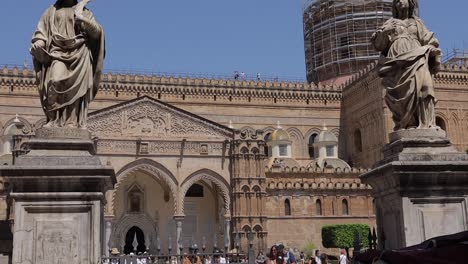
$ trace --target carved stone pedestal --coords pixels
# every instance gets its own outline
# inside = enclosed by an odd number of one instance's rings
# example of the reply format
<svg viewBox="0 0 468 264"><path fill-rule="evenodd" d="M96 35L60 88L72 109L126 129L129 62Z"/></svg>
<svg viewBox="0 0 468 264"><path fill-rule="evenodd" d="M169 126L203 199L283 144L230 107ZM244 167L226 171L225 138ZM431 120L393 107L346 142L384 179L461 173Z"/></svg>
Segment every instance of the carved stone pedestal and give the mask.
<svg viewBox="0 0 468 264"><path fill-rule="evenodd" d="M10 196L14 202L13 253L13 263L33 263L37 264L60 263L96 263L102 254L101 248L103 239L103 207L105 203L105 192L113 188L116 181L114 171L112 167L102 165L98 157L94 155L94 146L88 131L76 129L41 129L36 132L36 137L31 139L26 146L28 153L17 158L14 165L0 168L0 172L10 186Z"/></svg>
<svg viewBox="0 0 468 264"><path fill-rule="evenodd" d="M414 245L436 236L457 233L468 229L468 155L456 151L443 131L439 129L415 129L395 132L390 135L391 141L384 149L384 159L376 165L373 170L361 176L363 182L372 186L377 208L377 223L379 231L379 244L387 249L395 249Z"/></svg>

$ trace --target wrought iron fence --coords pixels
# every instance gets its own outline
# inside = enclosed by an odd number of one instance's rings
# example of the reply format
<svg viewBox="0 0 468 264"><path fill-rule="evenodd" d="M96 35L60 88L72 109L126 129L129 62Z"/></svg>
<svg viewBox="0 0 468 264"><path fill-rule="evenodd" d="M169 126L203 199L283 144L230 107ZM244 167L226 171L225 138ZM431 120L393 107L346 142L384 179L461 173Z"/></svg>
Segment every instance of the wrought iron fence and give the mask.
<svg viewBox="0 0 468 264"><path fill-rule="evenodd" d="M225 252L221 253L191 252L193 253L162 255L156 255L142 254L136 255L132 253L128 255L113 256L107 257L102 257L100 263L103 264L172 264L220 264L226 263L239 264L243 263L246 264L251 264L255 263L255 260L248 260L247 254L241 253L227 253Z"/></svg>
<svg viewBox="0 0 468 264"><path fill-rule="evenodd" d="M239 233L234 238L234 249L229 252L229 241L224 245L224 249L221 249L215 244L213 248L213 252L207 252L206 237L202 238L201 250L193 238L188 244L184 244L180 239L177 244L179 253L173 253L172 243L169 243L167 249L167 254L161 250L161 245L159 236L158 236L155 250L156 254L150 254L150 247L144 253L138 252L138 242L136 234L130 247L134 251L128 254L120 254L116 248L110 249L108 257L103 256L100 261L101 264L147 264L151 263L166 264L223 264L232 263L238 264L245 263L247 264L264 263L266 258L262 255L258 260L255 256L255 251L253 247L254 233L248 232L246 236L248 243L247 252L241 252L241 246ZM169 242L173 240L169 237Z"/></svg>

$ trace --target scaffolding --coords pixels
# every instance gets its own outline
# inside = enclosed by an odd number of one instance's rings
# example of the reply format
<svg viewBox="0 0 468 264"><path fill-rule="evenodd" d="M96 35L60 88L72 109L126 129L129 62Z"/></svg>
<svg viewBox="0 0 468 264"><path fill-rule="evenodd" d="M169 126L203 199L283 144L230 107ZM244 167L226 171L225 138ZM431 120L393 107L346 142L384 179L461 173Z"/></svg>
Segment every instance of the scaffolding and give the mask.
<svg viewBox="0 0 468 264"><path fill-rule="evenodd" d="M379 53L375 51L370 42L372 34L388 19L392 17L392 0L309 0L304 7L303 18L305 50L307 77L308 82L313 82L317 83L322 82L342 76L354 74L372 62L378 59Z"/></svg>

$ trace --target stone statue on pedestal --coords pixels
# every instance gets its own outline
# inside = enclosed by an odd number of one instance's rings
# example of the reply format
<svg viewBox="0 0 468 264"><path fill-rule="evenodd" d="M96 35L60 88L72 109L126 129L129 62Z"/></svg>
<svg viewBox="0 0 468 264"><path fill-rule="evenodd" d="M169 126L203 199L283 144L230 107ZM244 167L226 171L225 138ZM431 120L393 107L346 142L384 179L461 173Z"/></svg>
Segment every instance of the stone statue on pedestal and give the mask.
<svg viewBox="0 0 468 264"><path fill-rule="evenodd" d="M79 3L75 0L58 0L55 4L47 9L41 18L33 37L30 51L33 57L34 67L38 81L41 104L47 118L47 123L44 127L55 127L86 128L86 121L89 104L95 97L97 92L105 53L104 32L102 28L96 21L92 13L84 6L90 0L84 0Z"/></svg>
<svg viewBox="0 0 468 264"><path fill-rule="evenodd" d="M441 52L438 41L434 36L425 26L422 20L415 15L416 0L393 0L393 18L388 20L378 31L374 33L371 40L375 48L385 57L380 65L379 76L383 78L383 83L387 91L385 99L388 106L392 113L395 124L394 130L413 128L429 128L436 127L434 106L436 102L432 75L438 72L441 61Z"/></svg>

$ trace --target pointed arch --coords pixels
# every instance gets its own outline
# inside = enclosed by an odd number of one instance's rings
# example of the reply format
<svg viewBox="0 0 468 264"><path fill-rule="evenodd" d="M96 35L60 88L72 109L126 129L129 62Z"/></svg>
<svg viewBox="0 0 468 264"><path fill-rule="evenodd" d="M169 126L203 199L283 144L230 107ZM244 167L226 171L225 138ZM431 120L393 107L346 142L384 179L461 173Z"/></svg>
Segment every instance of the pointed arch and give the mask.
<svg viewBox="0 0 468 264"><path fill-rule="evenodd" d="M291 216L291 204L289 199L288 198L284 200L284 212L285 216Z"/></svg>
<svg viewBox="0 0 468 264"><path fill-rule="evenodd" d="M177 197L178 189L178 183L175 177L166 167L159 163L153 160L144 158L137 160L128 164L118 171L116 175L117 178L117 182L114 189L112 200L113 205L116 197L116 191L120 186L128 177L128 176L133 175L138 172L142 172L150 176L154 179L162 183L171 193L174 203L174 214L178 211L179 206ZM114 212L115 215L115 208L113 208Z"/></svg>
<svg viewBox="0 0 468 264"><path fill-rule="evenodd" d="M304 145L305 147L304 137L301 131L295 127L291 127L286 130L289 135L292 142L292 152L293 158L301 158L303 155Z"/></svg>
<svg viewBox="0 0 468 264"><path fill-rule="evenodd" d="M215 172L211 170L207 169L202 169L193 173L185 179L180 188L179 203L177 214L180 215L184 215L184 211L183 204L184 206L185 195L187 191L192 185L201 180L204 180L213 184L218 188L223 199L225 215L230 216L230 186L228 182L222 176Z"/></svg>

